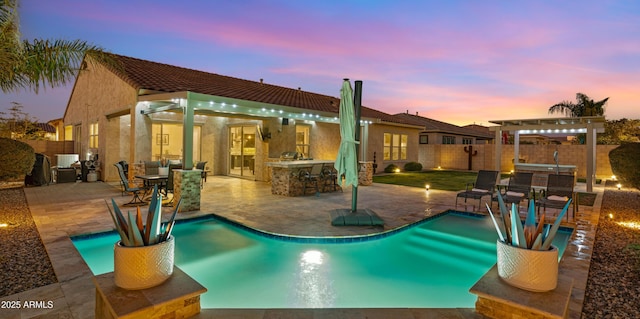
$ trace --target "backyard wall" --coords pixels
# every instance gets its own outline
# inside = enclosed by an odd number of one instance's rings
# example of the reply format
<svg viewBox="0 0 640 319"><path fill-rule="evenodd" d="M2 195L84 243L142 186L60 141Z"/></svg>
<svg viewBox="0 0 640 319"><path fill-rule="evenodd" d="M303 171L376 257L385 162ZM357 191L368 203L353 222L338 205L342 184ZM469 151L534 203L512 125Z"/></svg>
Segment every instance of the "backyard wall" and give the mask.
<svg viewBox="0 0 640 319"><path fill-rule="evenodd" d="M57 166L56 159L57 161L56 154L74 154L74 141L61 141L39 140L19 140L33 147L35 152L43 154L49 157L52 166Z"/></svg>
<svg viewBox="0 0 640 319"><path fill-rule="evenodd" d="M539 163L550 164L554 163L553 155L554 151L558 151L559 165L575 165L577 169L577 177L582 178L586 177L586 145L527 145L520 145L519 152L520 161L526 163ZM436 145L428 144L419 146L419 161L425 169L431 169L439 167L445 169L468 170L468 153L465 152L464 147L469 145ZM478 153L472 157L472 170L494 169L494 162L495 144L474 144L472 149ZM596 145L596 177L605 179L613 174L609 162L608 153L619 145ZM502 145L501 171L507 172L513 169L514 145Z"/></svg>

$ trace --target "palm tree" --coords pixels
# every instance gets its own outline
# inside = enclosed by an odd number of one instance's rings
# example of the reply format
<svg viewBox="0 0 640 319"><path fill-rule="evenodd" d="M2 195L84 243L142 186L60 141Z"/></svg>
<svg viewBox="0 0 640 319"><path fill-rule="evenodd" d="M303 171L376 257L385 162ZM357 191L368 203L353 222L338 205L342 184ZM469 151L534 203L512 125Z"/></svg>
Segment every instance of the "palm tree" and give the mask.
<svg viewBox="0 0 640 319"><path fill-rule="evenodd" d="M548 109L549 114L558 113L563 113L567 116L571 117L594 116L604 116L604 107L607 102L609 98L608 97L600 101L596 102L583 93L577 93L576 96L577 103L566 101L556 104L552 106Z"/></svg>
<svg viewBox="0 0 640 319"><path fill-rule="evenodd" d="M72 81L80 70L86 67L82 62L86 55L92 58L87 61L96 62L104 62L113 66L112 58L99 47L91 45L84 41L78 40L47 40L35 39L31 41L22 40L19 25L18 0L0 0L0 89L5 93L14 92L24 89L32 90L37 93L41 85L53 87Z"/></svg>

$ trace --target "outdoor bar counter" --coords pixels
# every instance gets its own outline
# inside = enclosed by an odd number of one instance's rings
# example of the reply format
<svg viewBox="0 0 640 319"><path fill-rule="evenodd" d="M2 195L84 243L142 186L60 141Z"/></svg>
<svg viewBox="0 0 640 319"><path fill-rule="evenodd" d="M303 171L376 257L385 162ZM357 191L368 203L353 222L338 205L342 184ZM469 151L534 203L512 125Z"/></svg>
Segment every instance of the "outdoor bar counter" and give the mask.
<svg viewBox="0 0 640 319"><path fill-rule="evenodd" d="M304 183L300 178L300 170L310 171L313 165L321 165L333 167L335 162L334 160L290 160L288 161L277 161L267 162L266 165L271 168L271 182L272 194L288 196L305 196ZM359 185L371 185L373 176L372 162L360 162ZM323 187L322 181L319 187L319 192L334 191L334 188ZM341 180L339 177L337 184L339 185L337 189L340 190Z"/></svg>
<svg viewBox="0 0 640 319"><path fill-rule="evenodd" d="M560 175L573 175L575 178L576 172L576 165L566 165L546 164L536 164L520 163L515 165L515 172L527 172L534 173L532 182L532 186L547 186L547 179L549 174L556 174L556 168Z"/></svg>

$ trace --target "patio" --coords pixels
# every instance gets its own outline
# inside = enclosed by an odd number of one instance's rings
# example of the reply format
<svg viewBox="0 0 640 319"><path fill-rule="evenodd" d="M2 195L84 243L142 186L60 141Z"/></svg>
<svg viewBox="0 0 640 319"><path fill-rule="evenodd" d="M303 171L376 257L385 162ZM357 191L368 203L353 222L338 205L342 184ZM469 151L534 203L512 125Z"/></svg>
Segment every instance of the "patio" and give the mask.
<svg viewBox="0 0 640 319"><path fill-rule="evenodd" d="M359 188L358 207L373 209L385 222L385 227L336 227L329 224L329 212L334 209L351 207L351 191L323 193L319 196L291 197L271 195L270 184L235 178L210 176L202 191L201 211L182 213L180 218L188 218L213 213L252 227L266 231L292 235L317 236L345 236L375 233L405 225L453 208L455 201L455 192L422 189L391 185L377 184ZM119 186L98 182L94 183L72 183L25 189L31 213L47 250L58 279L58 283L3 298L2 300L53 300L55 306L51 309L40 309L11 313L17 318L29 318L48 313L65 314L77 318L92 318L95 304L95 289L91 279L92 274L71 243L69 236L111 230L113 226L103 200L114 197L118 205L127 202L130 195L121 196ZM575 279L570 308L569 318L579 318L589 267L589 259L597 225L602 191L602 187L597 187L598 196L594 207L580 206L575 232L561 264L561 275L569 274ZM468 318L478 318L473 309L352 309L240 310L204 309L198 318L225 318L231 315L242 316L246 318L270 318L285 315L300 318L327 315L358 318L365 317L425 318L446 316ZM584 192L584 184L578 184L576 190ZM464 205L459 205L458 210L464 210Z"/></svg>

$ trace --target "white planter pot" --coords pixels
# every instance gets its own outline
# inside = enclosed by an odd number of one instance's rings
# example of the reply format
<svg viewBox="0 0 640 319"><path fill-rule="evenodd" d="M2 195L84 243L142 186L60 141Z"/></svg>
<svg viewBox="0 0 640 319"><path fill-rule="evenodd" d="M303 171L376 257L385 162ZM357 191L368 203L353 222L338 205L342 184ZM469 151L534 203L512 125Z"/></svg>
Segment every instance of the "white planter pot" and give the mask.
<svg viewBox="0 0 640 319"><path fill-rule="evenodd" d="M168 175L169 169L169 167L158 167L158 174L161 175Z"/></svg>
<svg viewBox="0 0 640 319"><path fill-rule="evenodd" d="M150 288L161 284L172 275L174 264L174 238L170 237L167 241L155 245L136 247L128 247L121 245L120 241L114 245L114 273L116 286L126 289L134 290Z"/></svg>
<svg viewBox="0 0 640 319"><path fill-rule="evenodd" d="M499 277L509 284L522 289L535 292L545 292L555 289L557 285L558 273L558 248L551 245L551 249L546 251L530 250L512 246L497 240L497 265Z"/></svg>

